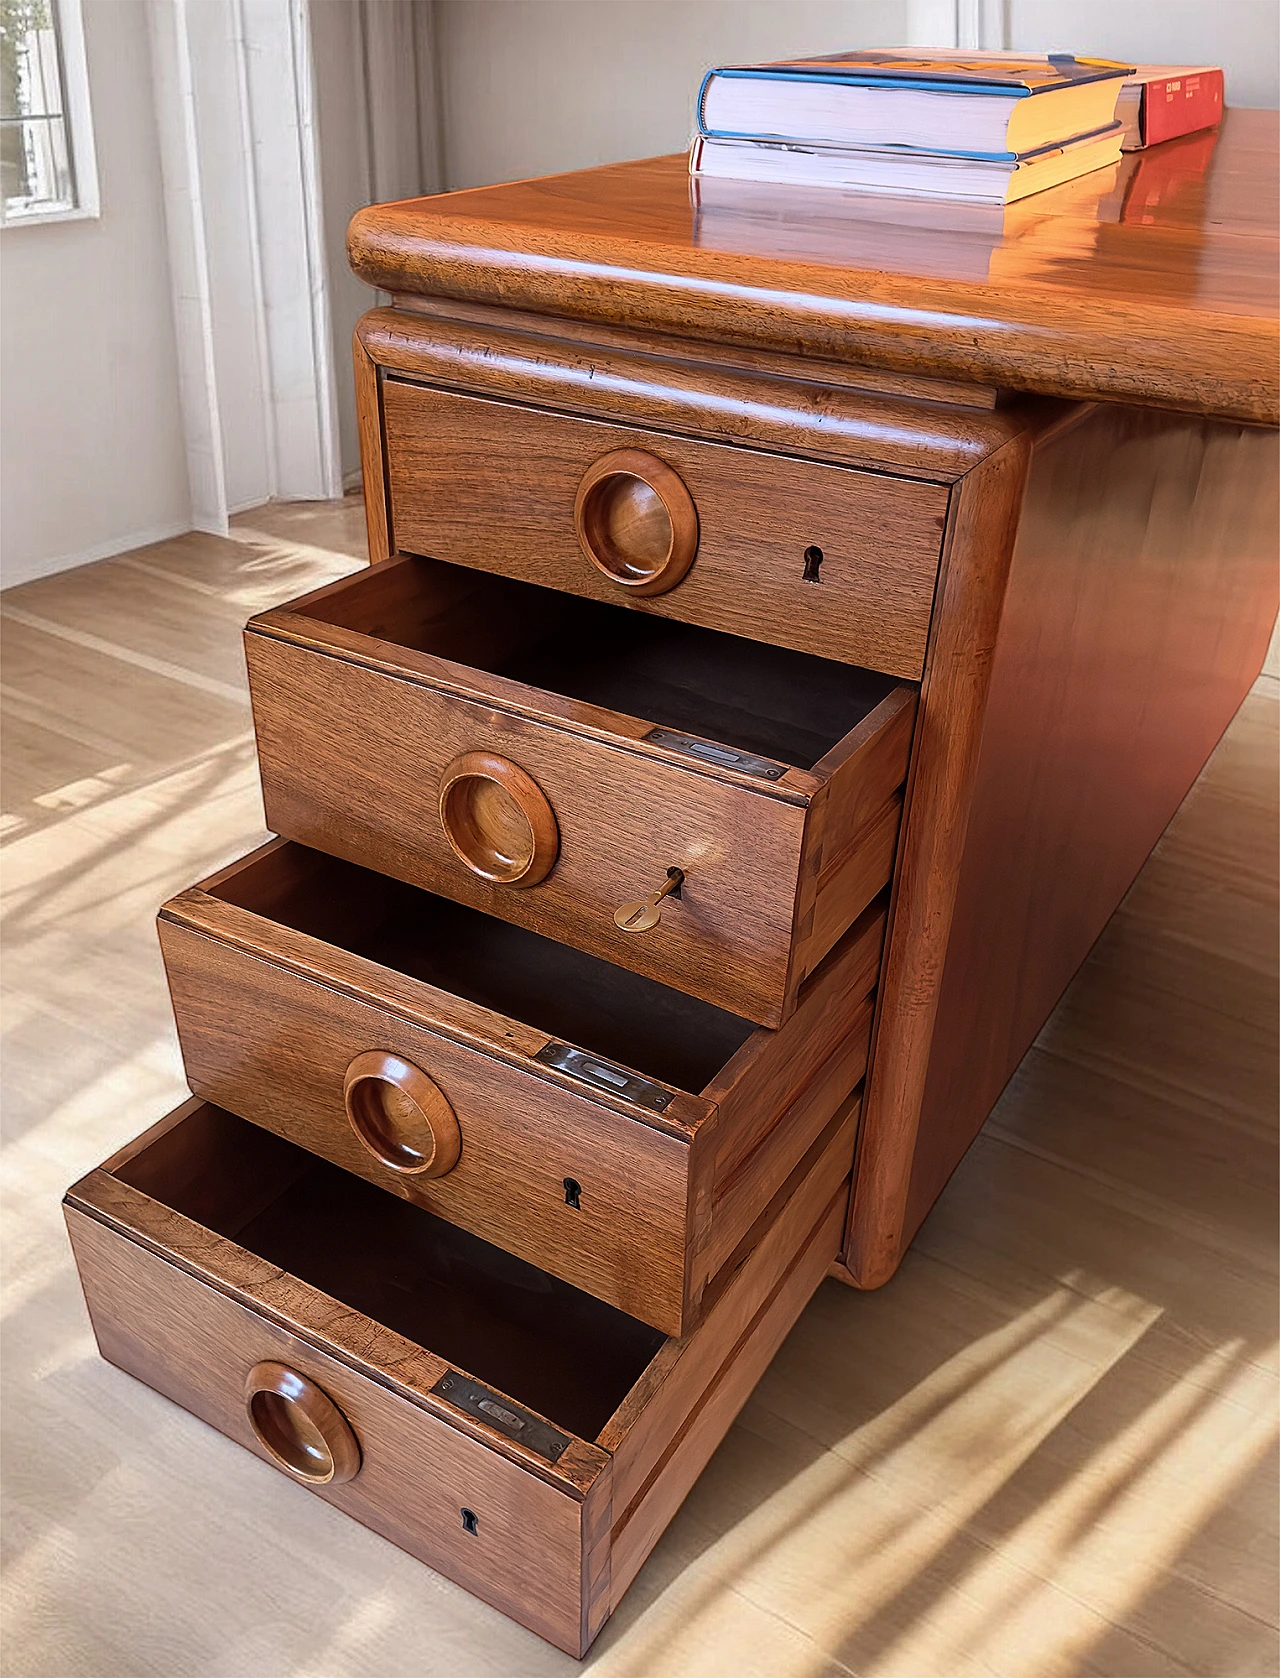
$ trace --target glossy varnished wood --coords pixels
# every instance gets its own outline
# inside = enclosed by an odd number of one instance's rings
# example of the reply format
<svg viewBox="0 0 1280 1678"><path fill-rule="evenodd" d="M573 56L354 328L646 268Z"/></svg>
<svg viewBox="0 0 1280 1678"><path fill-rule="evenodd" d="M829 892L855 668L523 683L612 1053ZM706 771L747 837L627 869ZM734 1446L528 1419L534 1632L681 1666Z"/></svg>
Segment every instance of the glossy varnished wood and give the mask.
<svg viewBox="0 0 1280 1678"><path fill-rule="evenodd" d="M1081 410L965 482L948 548L908 799L851 1221L847 1264L864 1287L885 1281L1015 1068L1179 804L1259 670L1277 610L1276 437L1259 429L1101 405Z"/></svg>
<svg viewBox="0 0 1280 1678"><path fill-rule="evenodd" d="M386 560L392 550L386 475L386 454L379 389L379 371L357 333L352 344L357 421L368 553L371 563Z"/></svg>
<svg viewBox="0 0 1280 1678"><path fill-rule="evenodd" d="M703 379L732 370L793 380L797 377L797 357L784 352L717 341L700 341L647 328L637 331L622 323L597 320L586 322L505 306L470 303L458 298L439 298L408 292L393 294L392 309L424 317L433 323L427 335L433 339L440 330L452 335L461 323L482 327L487 332L532 334L541 339L589 347L590 352L605 348L650 359L650 377L671 378L685 384L680 368L693 361L701 366ZM823 357L804 357L804 382L860 393L924 399L934 403L988 410L997 407L1001 394L995 386L944 379L934 374L911 375ZM626 400L625 388L620 386L613 399ZM714 406L709 406L707 420L713 425ZM693 398L692 381L686 401Z"/></svg>
<svg viewBox="0 0 1280 1678"><path fill-rule="evenodd" d="M916 690L878 675L800 661L793 651L751 648L680 624L653 621L431 560L402 558L250 622L246 645L268 822L276 832L538 931L757 1021L775 1027L791 1013L801 980L890 877ZM460 862L439 821L436 790L441 776L460 754L494 752L530 776L552 807L559 834L558 860L544 881L527 889L488 880ZM777 772L769 779L651 738L656 724L694 733L716 753L716 719L750 731L729 743L754 753L766 727ZM650 895L672 866L685 872L678 902L670 902L657 929L636 936L614 924L618 906ZM647 721L634 714L645 700L682 708ZM573 694L571 672L578 669L587 694L602 692L616 708ZM634 686L626 648L641 634ZM848 806L862 817L854 834L842 814ZM877 788L881 807L868 809L865 788Z"/></svg>
<svg viewBox="0 0 1280 1678"><path fill-rule="evenodd" d="M651 1357L591 1438L577 1437L552 1415L563 1442L555 1462L434 1391L452 1362L259 1256L252 1248L262 1217L309 1169L300 1150L257 1155L255 1173L223 1173L237 1121L194 1102L67 1192L66 1216L101 1354L276 1466L289 1468L250 1418L245 1393L271 1383L304 1391L333 1434L344 1472L304 1482L321 1496L574 1655L585 1653L828 1267L839 1241L847 1200L846 1166L858 1109L853 1096L815 1141L735 1252L702 1324L681 1340L654 1339ZM593 1347L584 1344L576 1384L592 1385ZM494 1391L491 1403L515 1402L529 1416L528 1398ZM613 1495L615 1458L621 1465L625 1498ZM220 1224L244 1230L243 1241L218 1232ZM449 1287L467 1286L465 1266ZM477 1295L476 1316L493 1307Z"/></svg>
<svg viewBox="0 0 1280 1678"><path fill-rule="evenodd" d="M847 1262L864 1287L886 1280L900 1260L906 1183L910 1173L955 898L957 874L965 842L987 690L1030 451L1029 438L1018 438L966 479L957 495L945 552L916 748L912 755L902 851L896 870L891 908L891 935L882 972L873 1066L858 1153Z"/></svg>
<svg viewBox="0 0 1280 1678"><path fill-rule="evenodd" d="M682 581L697 554L700 516L686 484L661 458L646 451L627 447L598 456L581 476L574 499L574 530L584 555L612 585L636 598L666 593Z"/></svg>
<svg viewBox="0 0 1280 1678"><path fill-rule="evenodd" d="M517 407L389 379L383 385L390 500L399 549L508 575L721 630L918 680L922 670L948 498L948 486L864 472ZM680 477L696 511L687 565L664 589L636 600L584 556L575 527L575 502L580 485L599 462L629 450L647 453ZM819 553L816 570L805 562L812 549Z"/></svg>
<svg viewBox="0 0 1280 1678"><path fill-rule="evenodd" d="M524 405L579 413L585 417L934 481L950 481L972 467L1020 428L1017 412L993 411L992 400L965 402L950 383L935 391L919 380L904 390L862 387L863 370L816 358L760 352L745 364L732 344L672 341L636 328L595 322L584 324L504 308L437 301L429 315L421 307L371 310L357 327L356 342L382 374Z"/></svg>
<svg viewBox="0 0 1280 1678"><path fill-rule="evenodd" d="M707 1286L865 1070L884 909L872 908L804 987L796 1013L780 1032L757 1030L681 999L640 982L607 1005L608 969L518 932L498 941L486 963L454 947L478 931L467 918L434 934L422 923L407 932L420 973L395 967L395 945L374 938L381 919L408 920L410 895L300 848L276 842L165 906L159 930L188 1077L194 1091L672 1334L692 1324ZM445 1170L414 1169L368 1144L352 1121L351 1076L391 1062L393 1077L425 1081L452 1123L455 1143ZM659 1112L546 1064L539 1052L566 1040L616 1070L637 1069L666 1100ZM509 973L521 961L529 971L531 1017L513 1017L519 992ZM679 1080L682 1036L690 1040L683 1056L705 1081ZM544 993L559 983L566 992L557 1003ZM724 1045L707 1052L713 1032Z"/></svg>
<svg viewBox="0 0 1280 1678"><path fill-rule="evenodd" d="M1033 456L1001 618L910 1178L902 1240L911 1236L1181 802L1258 673L1276 616L1278 580L1277 440L1273 432L1101 406L1038 444Z"/></svg>
<svg viewBox="0 0 1280 1678"><path fill-rule="evenodd" d="M1280 419L1275 306L1277 123L1270 112L1228 111L1220 134L1190 136L1016 205L992 222L984 209L966 218L952 206L880 208L873 220L824 193L782 194L739 183L715 183L714 201L695 198L682 155L368 209L352 221L348 248L357 273L384 290L494 303L582 320L618 321L666 332L1066 396L1147 402L1272 423ZM1148 194L1141 179L1161 170L1165 190Z"/></svg>

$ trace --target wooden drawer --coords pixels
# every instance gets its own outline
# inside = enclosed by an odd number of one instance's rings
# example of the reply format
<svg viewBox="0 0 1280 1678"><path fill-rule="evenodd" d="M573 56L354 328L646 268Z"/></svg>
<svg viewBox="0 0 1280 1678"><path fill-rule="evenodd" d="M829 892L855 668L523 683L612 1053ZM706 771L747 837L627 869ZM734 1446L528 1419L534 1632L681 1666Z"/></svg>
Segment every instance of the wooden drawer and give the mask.
<svg viewBox="0 0 1280 1678"><path fill-rule="evenodd" d="M803 988L794 1016L776 1033L537 934L302 847L277 841L165 906L159 927L188 1078L193 1091L410 1200L670 1334L690 1327L709 1283L865 1071L884 919L881 902L869 908Z"/></svg>
<svg viewBox="0 0 1280 1678"><path fill-rule="evenodd" d="M383 564L249 622L246 647L268 824L275 832L523 925L760 1023L776 1026L793 1010L802 982L891 877L917 690L868 671L422 558ZM630 908L617 924L621 909L679 882L679 895L646 919Z"/></svg>
<svg viewBox="0 0 1280 1678"><path fill-rule="evenodd" d="M626 600L646 611L918 680L922 671L948 499L946 486L621 426L433 388L383 375L382 400L391 525L397 548L611 601Z"/></svg>
<svg viewBox="0 0 1280 1678"><path fill-rule="evenodd" d="M856 1101L850 1100L753 1228L696 1331L676 1341L214 1106L191 1102L68 1191L66 1218L101 1354L562 1649L581 1655L611 1612L836 1255L843 1229Z"/></svg>

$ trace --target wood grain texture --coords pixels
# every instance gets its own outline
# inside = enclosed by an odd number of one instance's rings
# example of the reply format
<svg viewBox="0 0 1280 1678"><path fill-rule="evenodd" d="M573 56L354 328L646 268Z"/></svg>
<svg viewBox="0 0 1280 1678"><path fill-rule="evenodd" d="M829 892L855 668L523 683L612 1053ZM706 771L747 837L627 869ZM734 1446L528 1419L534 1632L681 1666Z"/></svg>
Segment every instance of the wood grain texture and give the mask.
<svg viewBox="0 0 1280 1678"><path fill-rule="evenodd" d="M687 1242L702 1233L688 1227L691 1170L690 1143L609 1112L591 1100L412 1025L388 1008L366 1003L167 920L161 923L162 944L189 1082L196 1092L483 1237L670 1332L683 1322ZM343 1073L354 1053L383 1047L424 1070L445 1092L457 1115L463 1143L458 1163L444 1178L425 1180L390 1172L360 1143L347 1121L342 1098ZM582 1184L581 1207L566 1205L565 1178Z"/></svg>
<svg viewBox="0 0 1280 1678"><path fill-rule="evenodd" d="M1017 414L992 411L990 394L976 405L958 400L958 387L915 388L900 394L869 391L857 384L863 372L816 359L763 355L756 366L735 365L732 346L665 341L609 322L576 329L570 321L491 308L474 310L471 321L436 312L426 321L418 309L376 309L363 316L356 332L366 352L388 378L483 396L537 409L576 413L588 418L925 480L953 481L1017 432Z"/></svg>
<svg viewBox="0 0 1280 1678"><path fill-rule="evenodd" d="M390 501L386 476L386 453L381 398L381 375L357 333L352 342L356 411L369 557L371 564L386 560L395 548L390 523Z"/></svg>
<svg viewBox="0 0 1280 1678"><path fill-rule="evenodd" d="M1261 664L1276 609L1275 435L1264 430L1099 405L1035 439L1035 471L1020 509L1015 475L1001 494L988 462L960 492L926 678L884 969L846 1261L863 1287L885 1281L1009 1077L1193 781Z"/></svg>
<svg viewBox="0 0 1280 1678"><path fill-rule="evenodd" d="M947 504L946 487L753 452L507 405L388 379L384 385L390 489L400 549L543 584L917 680L922 670ZM669 592L634 601L584 557L575 533L574 506L579 483L597 460L628 447L652 453L680 474L697 508L697 556L686 576ZM816 545L822 552L819 582L804 580L806 550Z"/></svg>
<svg viewBox="0 0 1280 1678"><path fill-rule="evenodd" d="M251 634L246 638L267 822L279 833L573 944L766 1024L783 1018L793 906L803 844L804 809L503 713L269 637ZM531 892L516 892L481 880L457 861L439 828L434 786L444 765L464 750L492 749L520 764L549 795L561 833L560 857L550 877ZM613 926L616 906L647 894L669 865L683 868L687 879L678 908L665 913L659 930L635 939ZM752 834L751 853L743 855L737 836ZM411 761L417 773L406 781L401 769Z"/></svg>
<svg viewBox="0 0 1280 1678"><path fill-rule="evenodd" d="M661 459L647 451L627 447L600 456L583 472L574 497L574 529L584 555L614 586L636 598L668 592L682 581L695 557L699 540L699 514L682 478Z"/></svg>
<svg viewBox="0 0 1280 1678"><path fill-rule="evenodd" d="M1035 450L1001 619L911 1174L903 1238L910 1238L1183 799L1259 671L1276 616L1278 579L1277 437L1267 431L1101 406Z"/></svg>
<svg viewBox="0 0 1280 1678"><path fill-rule="evenodd" d="M814 865L815 885L812 899L797 916L797 929L793 947L791 981L802 981L819 964L869 898L880 889L880 881L892 878L902 810L901 793L894 793L856 832L852 840L828 861Z"/></svg>
<svg viewBox="0 0 1280 1678"><path fill-rule="evenodd" d="M242 1387L250 1426L262 1447L281 1469L306 1484L343 1484L355 1477L362 1465L360 1446L347 1418L323 1389L292 1366L264 1359L250 1369Z"/></svg>
<svg viewBox="0 0 1280 1678"><path fill-rule="evenodd" d="M755 1031L705 1090L678 1091L662 1116L607 1096L534 1059L548 1035L275 921L195 887L164 907L159 930L188 1079L196 1093L487 1239L670 1334L690 1326L708 1282L865 1070L869 1008L883 940L884 910L871 909L806 986L795 1013L779 1032ZM448 1172L438 1176L387 1168L348 1123L350 1066L376 1054L398 1058L429 1079L456 1121L462 1151ZM265 859L282 867L293 847L276 847ZM568 1205L564 1185L570 1178L580 1186L579 1204ZM259 852L244 867L262 866Z"/></svg>
<svg viewBox="0 0 1280 1678"><path fill-rule="evenodd" d="M838 1246L847 1212L848 1185L841 1185L800 1252L731 1351L713 1386L703 1397L660 1462L658 1475L640 1492L620 1530L616 1529L612 1556L611 1603L616 1606L723 1439L822 1280L830 1264L830 1253Z"/></svg>
<svg viewBox="0 0 1280 1678"><path fill-rule="evenodd" d="M266 1365L281 1365L321 1391L353 1433L355 1471L349 1479L306 1482L319 1495L573 1655L582 1654L650 1551L786 1333L822 1279L842 1227L858 1097L849 1097L752 1224L698 1329L661 1345L594 1442L572 1438L554 1465L428 1390L451 1367L440 1358L99 1168L67 1192L66 1219L101 1354L278 1467L247 1416L245 1392ZM212 1213L221 1191L245 1201L255 1188L241 1179L200 1184L199 1194ZM172 1149L183 1126L197 1132L210 1108L189 1103L162 1134ZM614 1491L615 1451L631 1494L624 1507ZM157 1139L154 1128L129 1151L132 1166ZM258 1193L265 1201L282 1186L269 1181Z"/></svg>
<svg viewBox="0 0 1280 1678"><path fill-rule="evenodd" d="M348 252L357 274L377 287L630 326L1064 396L1152 403L1268 423L1280 421L1280 381L1274 309L1277 140L1274 119L1266 112L1232 110L1208 149L1197 135L1169 143L1161 160L1171 177L1183 162L1186 180L1149 205L1128 198L1149 157L1134 153L1110 170L1039 195L999 217L957 215L954 206L909 207L894 219L880 206L875 222L825 212L822 198L779 214L776 194L738 182L695 199L682 155L363 209L348 229Z"/></svg>
<svg viewBox="0 0 1280 1678"><path fill-rule="evenodd" d="M521 586L425 560L401 560L363 574L353 591L339 589L251 621L246 646L267 818L273 831L553 937L764 1024L778 1026L792 1010L802 975L790 962L801 880L811 880L820 835L807 824L810 797L843 767L827 805L856 797L862 761L880 778L887 757L905 777L908 745L901 726L902 693L891 693L809 770L789 769L774 783L700 761L644 739L653 725L377 637L382 622L362 597L373 589L391 632L410 640L413 613L435 612L447 626L450 649L500 664L499 649L537 632L537 618L502 622L503 590ZM460 864L437 819L435 790L446 767L459 755L479 750L508 758L534 779L552 807L560 834L559 860L542 884L525 891L491 883ZM617 905L647 896L671 866L686 874L681 893L653 932L633 937L613 924ZM860 893L842 890L839 935L889 879L892 846L871 823L867 830L873 863L859 873ZM891 735L885 755L876 749L881 728ZM344 615L374 631L345 629Z"/></svg>
<svg viewBox="0 0 1280 1678"><path fill-rule="evenodd" d="M242 1391L247 1371L271 1357L305 1373L334 1398L358 1438L362 1459L359 1473L345 1484L316 1484L310 1490L570 1653L581 1654L583 1548L583 1501L531 1475L292 1333L263 1319L252 1307L180 1270L163 1257L69 1205L66 1219L101 1355L277 1467L249 1424ZM464 1506L479 1514L477 1533L465 1533L459 1514ZM592 1489L608 1503L606 1462Z"/></svg>
<svg viewBox="0 0 1280 1678"><path fill-rule="evenodd" d="M490 752L464 753L445 767L439 783L438 810L444 834L461 861L480 877L500 884L527 887L538 884L555 864L560 839L553 809L536 782L515 764Z"/></svg>
<svg viewBox="0 0 1280 1678"><path fill-rule="evenodd" d="M762 1140L730 1169L720 1166L716 1180L716 1220L711 1224L702 1262L712 1287L739 1244L741 1236L777 1192L852 1087L860 1087L867 1068L875 995L845 1005L838 1027L832 1032L833 1049L775 1119ZM854 1130L848 1132L847 1161L852 1163Z"/></svg>
<svg viewBox="0 0 1280 1678"><path fill-rule="evenodd" d="M456 1167L461 1149L461 1136L455 1112L434 1081L413 1064L385 1051L361 1051L348 1063L343 1080L344 1107L353 1132L374 1158L391 1171L433 1179L446 1175Z"/></svg>
<svg viewBox="0 0 1280 1678"><path fill-rule="evenodd" d="M531 333L543 339L617 350L684 363L701 363L704 369L729 369L794 379L798 373L795 357L782 352L721 342L700 341L648 329L638 332L619 322L594 320L589 323L504 306L500 307L412 293L394 293L391 306L396 313L412 313L451 327L460 323L483 326L487 332ZM993 386L872 368L841 361L805 356L805 379L814 383L862 393L925 399L929 402L989 410L996 407L1001 393ZM438 326L427 328L428 337L434 337Z"/></svg>
<svg viewBox="0 0 1280 1678"><path fill-rule="evenodd" d="M694 1337L666 1343L598 1437L597 1443L613 1454L613 1590L616 1603L681 1502L797 1316L822 1279L841 1238L840 1221L847 1211L848 1188L839 1175L856 1131L859 1106L857 1093L848 1099L783 1189L725 1276L707 1316Z"/></svg>
<svg viewBox="0 0 1280 1678"><path fill-rule="evenodd" d="M218 1111L200 1100L183 1103L155 1183L148 1176L147 1150L155 1140L153 1128L129 1148L128 1174L145 1178L145 1189L103 1168L92 1171L66 1191L66 1211L81 1214L160 1255L174 1269L238 1301L287 1334L303 1338L330 1359L376 1381L430 1417L480 1443L560 1493L581 1502L607 1467L606 1455L592 1443L574 1437L554 1463L431 1390L451 1365L434 1351L337 1300L215 1229L250 1222L296 1185L309 1169L307 1156L294 1148L265 1163L261 1149L255 1150L257 1174L245 1172L241 1161L214 1163L188 1134L217 1122ZM186 1216L160 1196L174 1196L174 1158L190 1161L190 1182L178 1184L184 1192L197 1186L198 1215ZM343 1254L358 1270L359 1254Z"/></svg>
<svg viewBox="0 0 1280 1678"><path fill-rule="evenodd" d="M896 871L852 1200L845 1262L863 1287L877 1285L891 1275L901 1257L906 1198L960 863L966 836L988 684L1030 452L1029 439L1021 437L977 468L959 487L948 534L907 792L907 807Z"/></svg>

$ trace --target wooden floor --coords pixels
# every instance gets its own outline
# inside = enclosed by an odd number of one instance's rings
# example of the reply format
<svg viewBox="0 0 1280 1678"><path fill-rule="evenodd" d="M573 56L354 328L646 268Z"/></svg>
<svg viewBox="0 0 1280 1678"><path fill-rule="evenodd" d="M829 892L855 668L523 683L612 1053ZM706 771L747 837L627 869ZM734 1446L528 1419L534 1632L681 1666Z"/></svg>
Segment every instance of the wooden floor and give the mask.
<svg viewBox="0 0 1280 1678"><path fill-rule="evenodd" d="M587 1661L602 1678L1040 1678L1185 1674L1264 1678L1277 1673L1276 784L1278 681L1264 676L887 1289L869 1296L826 1282ZM152 920L159 901L257 842L263 833L238 629L250 613L351 570L363 548L356 506L266 510L243 517L232 541L193 535L13 590L4 598L5 1073L4 1502L7 1678L538 1678L577 1666L97 1358L58 1213L62 1188L181 1098L184 1086Z"/></svg>

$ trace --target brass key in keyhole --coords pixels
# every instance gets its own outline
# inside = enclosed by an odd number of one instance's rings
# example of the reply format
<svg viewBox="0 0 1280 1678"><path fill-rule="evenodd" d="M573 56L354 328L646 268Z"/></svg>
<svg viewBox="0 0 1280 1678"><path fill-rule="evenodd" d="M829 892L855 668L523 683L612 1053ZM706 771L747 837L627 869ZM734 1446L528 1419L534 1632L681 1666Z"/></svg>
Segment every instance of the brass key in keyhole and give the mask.
<svg viewBox="0 0 1280 1678"><path fill-rule="evenodd" d="M662 887L647 900L636 900L625 903L616 910L614 916L615 924L622 930L632 933L646 932L659 924L661 917L661 899L679 892L685 877L683 870L671 866L667 871L667 878Z"/></svg>

